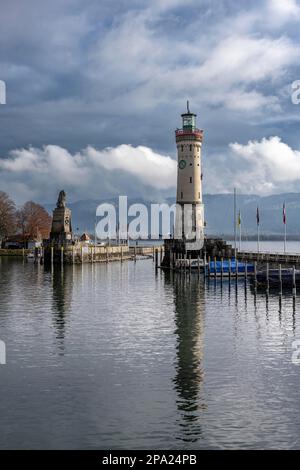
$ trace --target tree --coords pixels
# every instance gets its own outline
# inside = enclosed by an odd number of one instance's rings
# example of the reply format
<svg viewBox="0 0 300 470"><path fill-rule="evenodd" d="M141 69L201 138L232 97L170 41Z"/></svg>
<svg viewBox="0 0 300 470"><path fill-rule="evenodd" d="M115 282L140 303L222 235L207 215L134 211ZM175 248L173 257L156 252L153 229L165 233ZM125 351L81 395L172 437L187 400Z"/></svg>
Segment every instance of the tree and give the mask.
<svg viewBox="0 0 300 470"><path fill-rule="evenodd" d="M17 217L18 227L21 231L24 238L36 238L41 239L48 238L50 232L52 219L46 210L40 205L31 201L27 201L20 210L17 211Z"/></svg>
<svg viewBox="0 0 300 470"><path fill-rule="evenodd" d="M0 241L4 237L6 237L14 233L16 229L16 209L15 204L11 198L10 198L6 192L0 191Z"/></svg>

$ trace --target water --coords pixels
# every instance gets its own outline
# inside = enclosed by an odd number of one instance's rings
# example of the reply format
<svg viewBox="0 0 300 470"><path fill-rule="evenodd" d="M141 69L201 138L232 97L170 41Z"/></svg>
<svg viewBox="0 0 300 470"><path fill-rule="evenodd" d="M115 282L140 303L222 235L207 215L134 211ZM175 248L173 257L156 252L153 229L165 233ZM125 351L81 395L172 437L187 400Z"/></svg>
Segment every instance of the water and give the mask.
<svg viewBox="0 0 300 470"><path fill-rule="evenodd" d="M284 242L276 241L271 241L263 240L265 241L260 241L259 246L261 252L284 253ZM286 253L296 254L300 254L300 241L295 241L287 241L286 246ZM257 252L257 241L241 241L241 250L248 251L252 251ZM234 247L234 240L229 242ZM237 241L237 249L239 246L239 241Z"/></svg>
<svg viewBox="0 0 300 470"><path fill-rule="evenodd" d="M289 292L285 293L280 306L278 294L254 293L241 279L236 287L235 281L200 281L197 275L171 277L159 271L156 277L152 260L132 262L76 266L50 272L42 267L20 261L0 258L0 339L5 341L7 349L7 365L0 365L0 448L60 449L147 448L189 449L252 448L300 448L300 368L291 362L293 340L300 339L299 298L294 301Z"/></svg>

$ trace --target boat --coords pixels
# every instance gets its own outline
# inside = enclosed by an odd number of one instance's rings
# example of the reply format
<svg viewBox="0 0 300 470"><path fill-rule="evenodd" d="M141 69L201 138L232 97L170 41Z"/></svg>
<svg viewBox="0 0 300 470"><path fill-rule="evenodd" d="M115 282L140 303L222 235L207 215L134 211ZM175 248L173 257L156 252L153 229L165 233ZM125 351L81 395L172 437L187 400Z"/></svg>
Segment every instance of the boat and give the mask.
<svg viewBox="0 0 300 470"><path fill-rule="evenodd" d="M277 269L261 270L257 272L256 280L258 285L265 285L269 284L271 286L280 286L280 276L281 280L282 286L292 286L294 283L298 286L300 286L300 270L292 268L282 268L281 270Z"/></svg>
<svg viewBox="0 0 300 470"><path fill-rule="evenodd" d="M254 274L254 263L249 263L241 262L237 261L233 258L234 259L219 261L210 261L208 265L208 274L212 276L220 276L229 277L229 275L234 275L243 276L247 273L248 274Z"/></svg>

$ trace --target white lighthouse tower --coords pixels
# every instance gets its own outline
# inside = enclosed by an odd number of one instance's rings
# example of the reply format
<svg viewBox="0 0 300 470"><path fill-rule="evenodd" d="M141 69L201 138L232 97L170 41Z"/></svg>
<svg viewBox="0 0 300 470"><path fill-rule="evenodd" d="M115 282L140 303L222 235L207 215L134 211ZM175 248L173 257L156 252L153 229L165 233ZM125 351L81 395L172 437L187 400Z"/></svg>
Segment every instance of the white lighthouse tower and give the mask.
<svg viewBox="0 0 300 470"><path fill-rule="evenodd" d="M192 257L199 255L199 250L203 249L204 239L204 208L202 198L202 175L201 156L203 136L203 131L196 128L196 114L190 112L189 105L187 101L187 112L182 115L182 128L175 131L178 157L177 192L177 205L178 209L176 214L175 231L177 241L181 240L180 244L185 252L190 252Z"/></svg>

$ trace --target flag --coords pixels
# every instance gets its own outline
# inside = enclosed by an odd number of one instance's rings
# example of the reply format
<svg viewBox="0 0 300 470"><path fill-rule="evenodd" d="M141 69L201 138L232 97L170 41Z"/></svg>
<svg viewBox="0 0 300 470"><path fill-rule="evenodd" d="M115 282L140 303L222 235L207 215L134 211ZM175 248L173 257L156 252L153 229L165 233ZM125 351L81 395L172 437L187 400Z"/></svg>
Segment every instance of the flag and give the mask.
<svg viewBox="0 0 300 470"><path fill-rule="evenodd" d="M260 224L260 216L259 209L257 206L257 211L256 216L257 226L261 225Z"/></svg>
<svg viewBox="0 0 300 470"><path fill-rule="evenodd" d="M286 225L286 213L285 202L283 205L283 224Z"/></svg>
<svg viewBox="0 0 300 470"><path fill-rule="evenodd" d="M237 222L238 227L242 226L241 225L241 213L239 210Z"/></svg>

